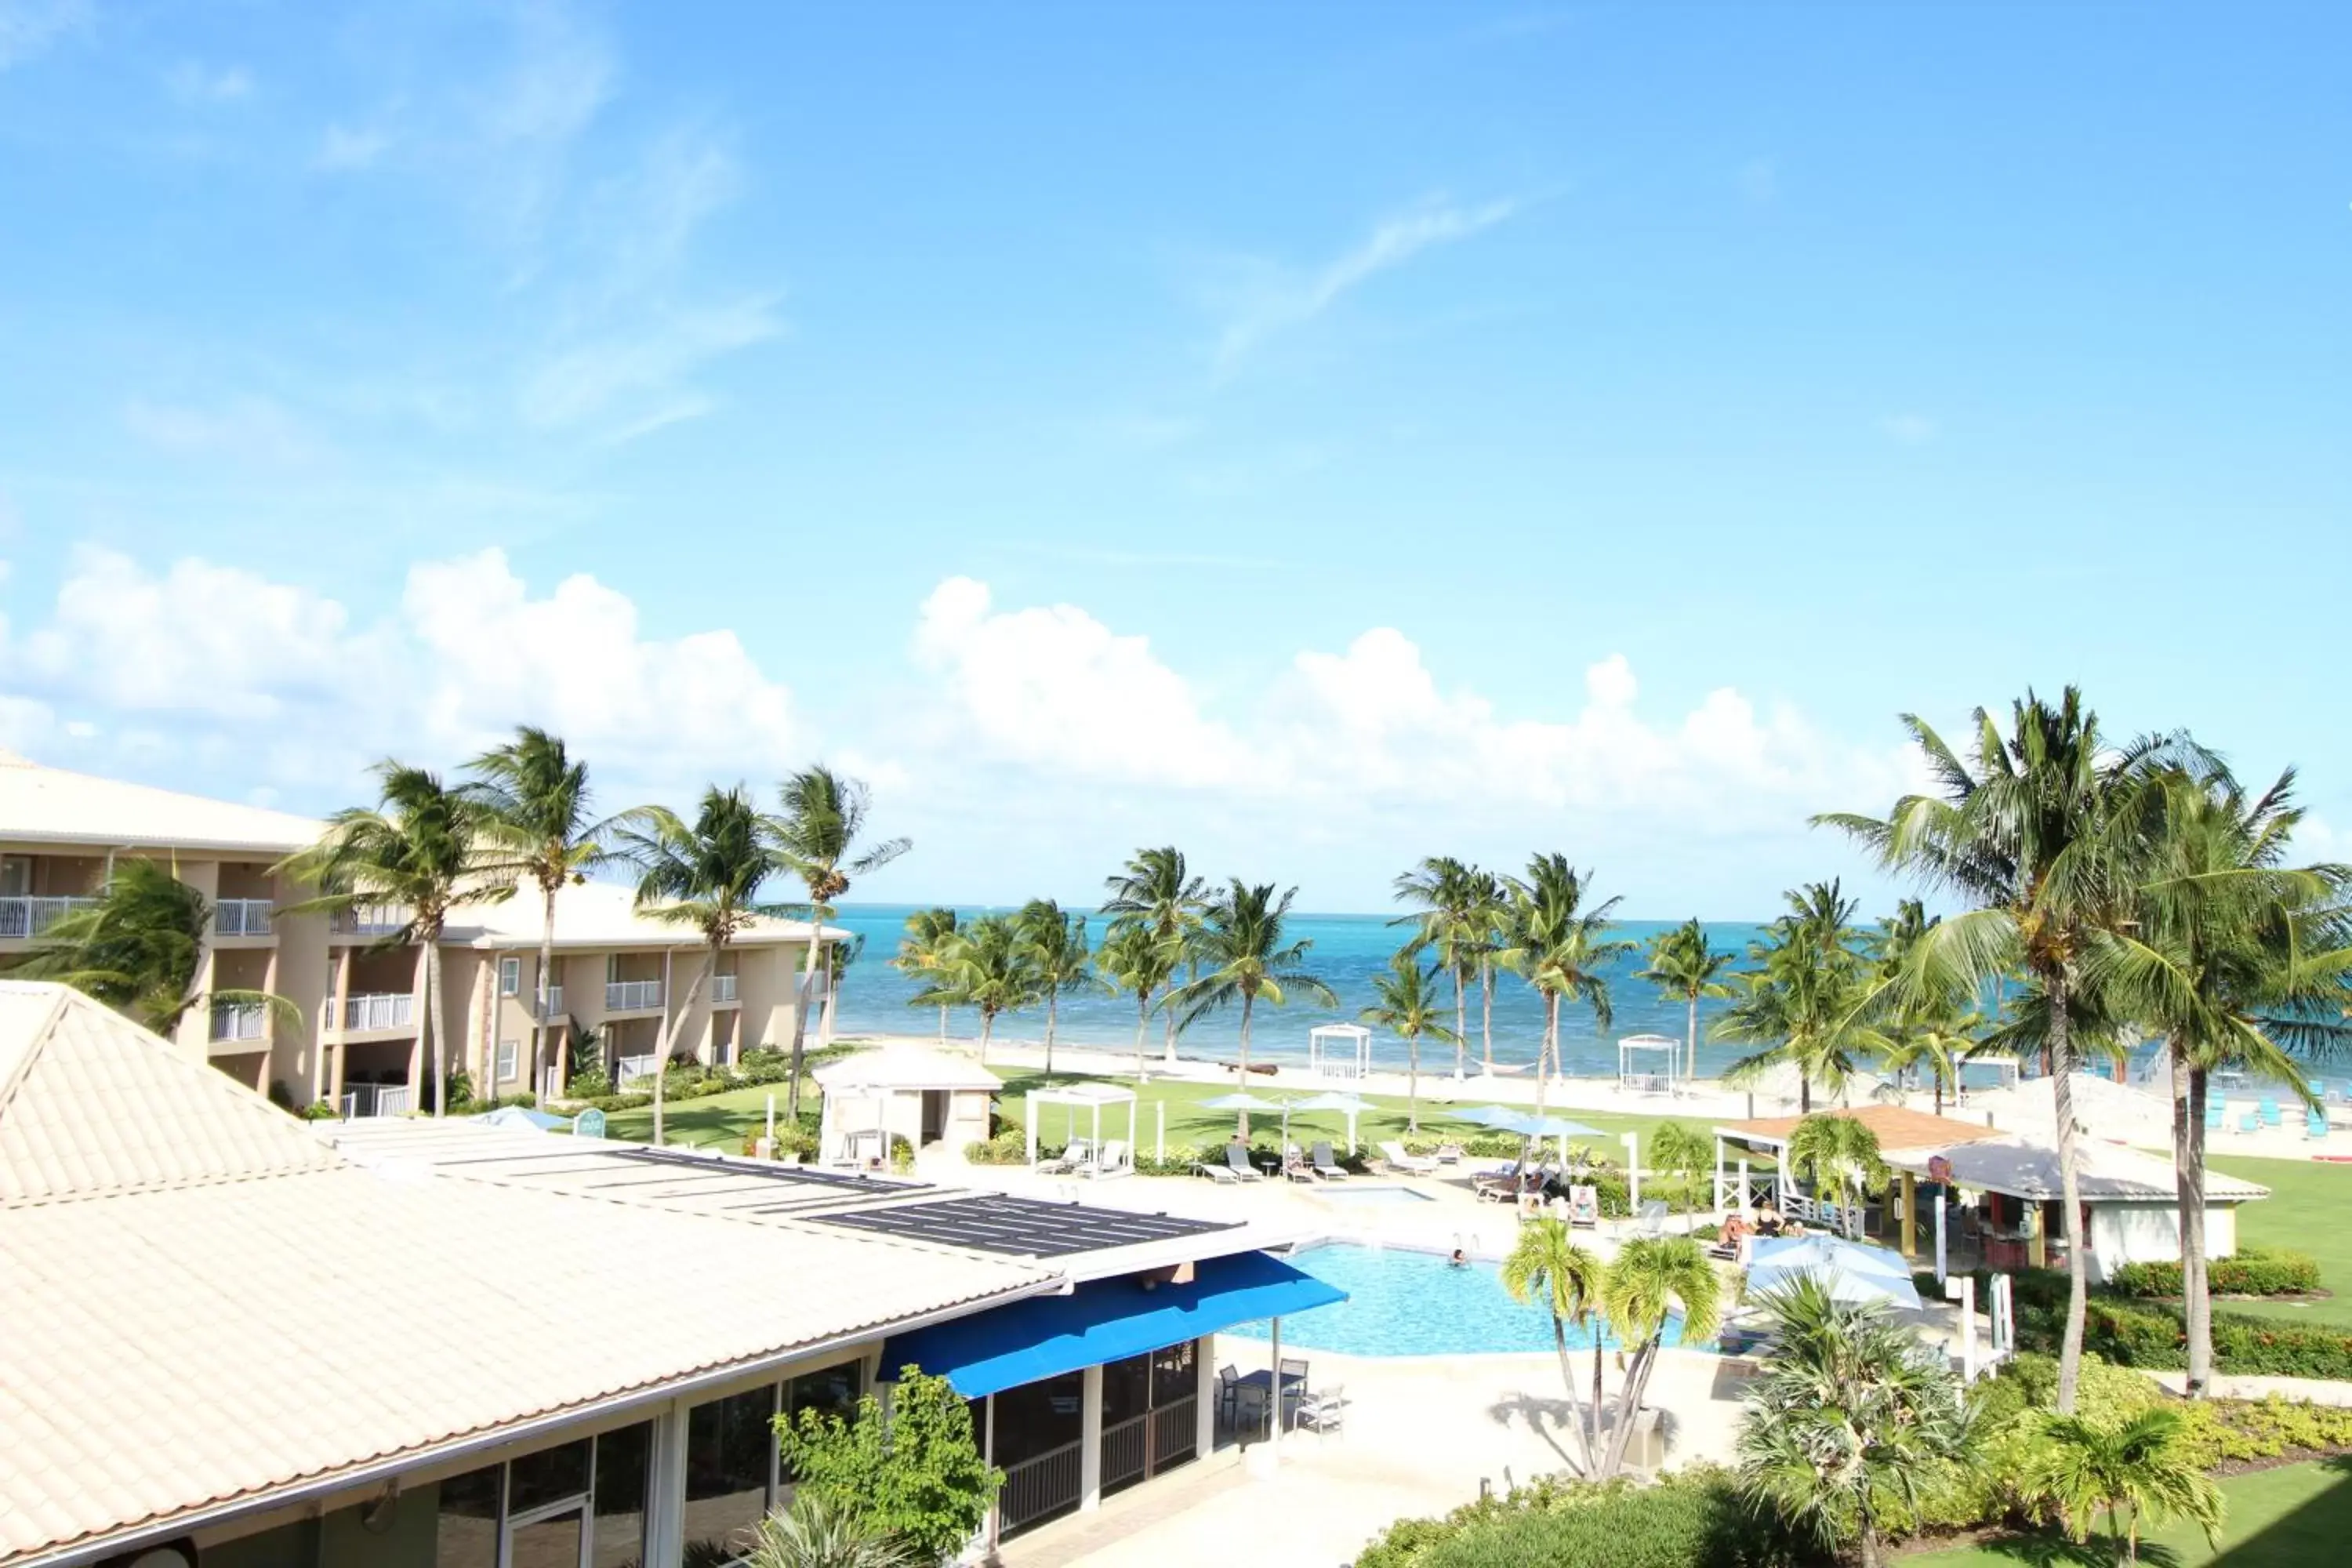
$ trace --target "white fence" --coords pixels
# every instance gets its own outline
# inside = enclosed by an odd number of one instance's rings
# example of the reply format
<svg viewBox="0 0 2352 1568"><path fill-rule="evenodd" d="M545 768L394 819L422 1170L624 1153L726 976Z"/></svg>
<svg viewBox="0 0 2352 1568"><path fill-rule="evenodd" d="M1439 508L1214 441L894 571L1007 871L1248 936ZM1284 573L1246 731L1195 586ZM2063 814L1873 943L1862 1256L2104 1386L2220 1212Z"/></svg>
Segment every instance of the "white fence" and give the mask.
<svg viewBox="0 0 2352 1568"><path fill-rule="evenodd" d="M244 1005L215 1003L211 1009L211 1041L226 1042L263 1039L267 1029L267 1008L259 1004Z"/></svg>
<svg viewBox="0 0 2352 1568"><path fill-rule="evenodd" d="M663 986L659 980L609 982L605 987L605 1007L608 1012L654 1008L663 1005Z"/></svg>
<svg viewBox="0 0 2352 1568"><path fill-rule="evenodd" d="M652 1053L617 1058L614 1089L625 1091L637 1083L654 1076L656 1055Z"/></svg>
<svg viewBox="0 0 2352 1568"><path fill-rule="evenodd" d="M380 1029L408 1026L413 1021L414 996L408 993L372 994L350 996L345 1001L341 1027L347 1030Z"/></svg>
<svg viewBox="0 0 2352 1568"><path fill-rule="evenodd" d="M272 900L262 899L223 899L215 904L214 921L215 934L223 937L263 937L270 934L274 905Z"/></svg>
<svg viewBox="0 0 2352 1568"><path fill-rule="evenodd" d="M549 987L540 1016L544 1020L564 1016L563 988L559 985Z"/></svg>
<svg viewBox="0 0 2352 1568"><path fill-rule="evenodd" d="M363 1117L398 1116L406 1114L412 1106L412 1090L405 1085L379 1085L361 1084L347 1086L341 1106L341 1114L347 1120Z"/></svg>
<svg viewBox="0 0 2352 1568"><path fill-rule="evenodd" d="M381 937L394 935L408 925L412 912L397 905L378 904L359 906L336 911L331 919L330 930L338 934Z"/></svg>
<svg viewBox="0 0 2352 1568"><path fill-rule="evenodd" d="M96 905L97 899L86 897L16 897L0 898L0 939L38 936L70 912Z"/></svg>

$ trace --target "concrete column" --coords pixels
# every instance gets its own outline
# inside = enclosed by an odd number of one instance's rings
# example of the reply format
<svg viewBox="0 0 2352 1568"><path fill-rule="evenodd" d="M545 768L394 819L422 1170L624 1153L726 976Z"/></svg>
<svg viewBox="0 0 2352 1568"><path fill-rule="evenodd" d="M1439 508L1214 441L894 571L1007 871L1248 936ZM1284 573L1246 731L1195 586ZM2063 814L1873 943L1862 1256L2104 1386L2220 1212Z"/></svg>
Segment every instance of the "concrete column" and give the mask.
<svg viewBox="0 0 2352 1568"><path fill-rule="evenodd" d="M1899 1174L1899 1227L1901 1250L1907 1258L1916 1255L1916 1229L1915 1213L1916 1179L1913 1173L1906 1171Z"/></svg>
<svg viewBox="0 0 2352 1568"><path fill-rule="evenodd" d="M1713 1206L1719 1214L1727 1207L1725 1182L1725 1151L1723 1140L1719 1137L1714 1140Z"/></svg>
<svg viewBox="0 0 2352 1568"><path fill-rule="evenodd" d="M346 1047L342 1042L343 1021L350 993L353 950L346 944L338 951L330 1014L320 1028L320 1050L323 1057L331 1052L331 1064L329 1069L329 1093L339 1108L344 1089Z"/></svg>
<svg viewBox="0 0 2352 1568"><path fill-rule="evenodd" d="M687 1401L677 1400L664 1408L653 1420L651 1471L646 1500L645 1568L683 1568L684 1511L687 1468Z"/></svg>
<svg viewBox="0 0 2352 1568"><path fill-rule="evenodd" d="M1102 1368L1099 1363L1085 1368L1082 1373L1081 1415L1081 1510L1098 1510L1101 1499Z"/></svg>
<svg viewBox="0 0 2352 1568"><path fill-rule="evenodd" d="M1211 1335L1198 1339L1196 1352L1196 1458L1206 1458L1213 1451L1218 1386L1214 1363L1215 1337Z"/></svg>
<svg viewBox="0 0 2352 1568"><path fill-rule="evenodd" d="M1269 1367L1270 1371L1270 1436L1266 1446L1266 1462L1270 1466L1278 1459L1282 1425L1281 1342L1281 1320L1278 1316L1270 1320Z"/></svg>

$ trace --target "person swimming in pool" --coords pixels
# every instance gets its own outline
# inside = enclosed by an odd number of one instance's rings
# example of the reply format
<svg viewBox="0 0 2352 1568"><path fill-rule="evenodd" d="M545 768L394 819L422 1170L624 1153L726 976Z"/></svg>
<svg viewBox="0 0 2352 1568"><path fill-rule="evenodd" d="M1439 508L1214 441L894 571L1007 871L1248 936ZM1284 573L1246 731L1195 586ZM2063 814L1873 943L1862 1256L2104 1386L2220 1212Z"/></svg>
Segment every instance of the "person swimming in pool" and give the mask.
<svg viewBox="0 0 2352 1568"><path fill-rule="evenodd" d="M1468 1261L1465 1251L1458 1247L1453 1250L1449 1259L1449 1266L1454 1268L1466 1268Z"/></svg>

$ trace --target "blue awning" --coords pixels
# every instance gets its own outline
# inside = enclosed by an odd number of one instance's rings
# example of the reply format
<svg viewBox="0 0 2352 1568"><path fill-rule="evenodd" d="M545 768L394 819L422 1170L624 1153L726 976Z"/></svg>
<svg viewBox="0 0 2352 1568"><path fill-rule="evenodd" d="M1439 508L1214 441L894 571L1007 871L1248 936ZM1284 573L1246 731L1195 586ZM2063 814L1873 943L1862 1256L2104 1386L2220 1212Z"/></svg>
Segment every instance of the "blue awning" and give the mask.
<svg viewBox="0 0 2352 1568"><path fill-rule="evenodd" d="M1246 1323L1346 1300L1345 1292L1267 1254L1249 1253L1198 1262L1192 1281L1147 1289L1133 1276L1083 1283L1069 1296L1037 1297L894 1337L885 1344L882 1376L893 1379L907 1363L948 1379L965 1397L977 1397L1047 1377L1141 1353Z"/></svg>

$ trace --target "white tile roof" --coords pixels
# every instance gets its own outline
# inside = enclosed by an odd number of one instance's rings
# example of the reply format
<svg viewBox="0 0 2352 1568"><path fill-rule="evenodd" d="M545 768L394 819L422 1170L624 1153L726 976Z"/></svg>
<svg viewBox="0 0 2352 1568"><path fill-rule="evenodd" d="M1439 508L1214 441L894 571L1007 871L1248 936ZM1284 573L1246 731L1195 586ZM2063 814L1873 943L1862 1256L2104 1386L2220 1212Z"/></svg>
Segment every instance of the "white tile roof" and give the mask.
<svg viewBox="0 0 2352 1568"><path fill-rule="evenodd" d="M1003 1089L1003 1081L971 1057L928 1047L903 1044L866 1050L818 1068L813 1076L824 1089L837 1090L873 1089L984 1089L992 1093Z"/></svg>
<svg viewBox="0 0 2352 1568"><path fill-rule="evenodd" d="M0 750L0 840L236 851L273 859L312 844L324 826L312 818L45 766Z"/></svg>
<svg viewBox="0 0 2352 1568"><path fill-rule="evenodd" d="M0 986L0 1060L10 1064L16 1088L0 1106L0 1165L13 1195L0 1216L0 1564L16 1563L151 1523L174 1522L506 1428L876 1332L891 1324L1045 1287L1054 1276L1021 1263L551 1191L443 1178L420 1161L356 1164L221 1074L137 1064L132 1046L177 1067L171 1047L53 986ZM89 1110L70 1115L53 1101L87 1093ZM543 1134L475 1130L475 1136L533 1142Z"/></svg>
<svg viewBox="0 0 2352 1568"><path fill-rule="evenodd" d="M1953 1147L1938 1152L1950 1164L1954 1184L1966 1188L1989 1189L2032 1201L2055 1200L2063 1194L2062 1178L2056 1149L2040 1142L2014 1137ZM2084 1202L2173 1202L2179 1190L2172 1161L2085 1139L2079 1150L2079 1189ZM2270 1188L2208 1168L2205 1189L2210 1202L2234 1203L2266 1198ZM1889 1163L1918 1171L1927 1169L1927 1151L1889 1156Z"/></svg>
<svg viewBox="0 0 2352 1568"><path fill-rule="evenodd" d="M569 886L558 892L555 928L558 949L626 946L699 946L699 938L694 927L658 921L637 910L632 889L607 882L593 881ZM464 907L454 912L446 930L448 942L482 948L522 950L537 948L543 922L543 902L535 884L524 883L511 898L501 902ZM755 920L733 939L738 945L808 942L811 925L804 921L763 918ZM849 932L827 927L828 940L845 941Z"/></svg>

